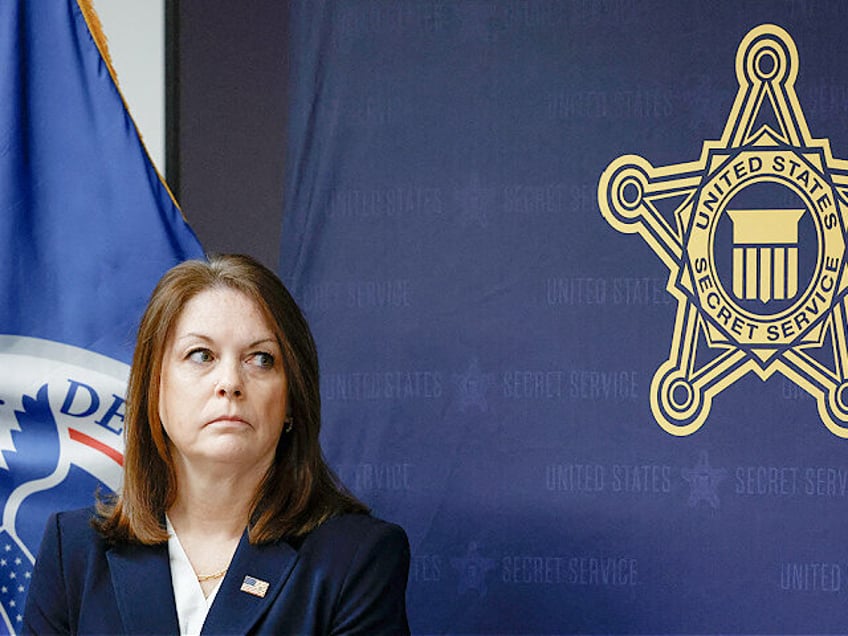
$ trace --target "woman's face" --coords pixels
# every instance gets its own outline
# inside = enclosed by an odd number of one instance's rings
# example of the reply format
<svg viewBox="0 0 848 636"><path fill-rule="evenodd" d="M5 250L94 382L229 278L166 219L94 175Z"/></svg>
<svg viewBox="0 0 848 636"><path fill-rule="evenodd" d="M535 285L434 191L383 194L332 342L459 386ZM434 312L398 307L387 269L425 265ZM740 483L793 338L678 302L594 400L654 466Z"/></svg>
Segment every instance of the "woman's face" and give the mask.
<svg viewBox="0 0 848 636"><path fill-rule="evenodd" d="M282 355L274 330L253 300L240 292L226 288L214 288L199 293L186 303L165 344L160 382L159 414L177 464L196 467L229 464L235 469L245 468L264 472L271 465L286 416L287 382L283 367Z"/></svg>

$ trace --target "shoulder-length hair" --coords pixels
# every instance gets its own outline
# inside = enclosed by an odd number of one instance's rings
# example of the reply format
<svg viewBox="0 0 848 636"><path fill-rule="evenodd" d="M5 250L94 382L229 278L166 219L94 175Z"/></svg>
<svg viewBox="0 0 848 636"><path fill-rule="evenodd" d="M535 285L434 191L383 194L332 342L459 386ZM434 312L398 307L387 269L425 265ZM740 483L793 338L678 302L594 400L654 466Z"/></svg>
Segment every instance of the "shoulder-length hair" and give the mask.
<svg viewBox="0 0 848 636"><path fill-rule="evenodd" d="M254 301L265 314L276 335L281 350L288 388L288 405L293 423L291 432L280 436L273 462L253 498L248 526L250 543L264 543L304 535L332 516L346 512L368 512L368 508L349 493L327 466L319 444L320 406L318 357L312 334L297 304L276 275L254 259L243 255L220 255L206 261L186 261L170 269L157 284L142 317L128 383L124 425L125 446L123 487L118 495L99 501L95 526L110 541L155 544L167 541L163 515L175 501L178 486L169 444L159 416L160 381L165 345L186 303L198 293L212 288L228 288L241 292Z"/></svg>

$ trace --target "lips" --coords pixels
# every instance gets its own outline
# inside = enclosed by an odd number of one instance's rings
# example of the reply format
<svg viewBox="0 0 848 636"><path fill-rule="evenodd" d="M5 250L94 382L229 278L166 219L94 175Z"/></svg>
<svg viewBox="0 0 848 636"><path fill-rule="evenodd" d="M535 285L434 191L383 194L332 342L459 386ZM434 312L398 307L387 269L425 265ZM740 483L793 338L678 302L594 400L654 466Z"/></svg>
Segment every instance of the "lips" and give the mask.
<svg viewBox="0 0 848 636"><path fill-rule="evenodd" d="M209 421L206 425L217 424L215 423L249 425L249 422L237 416L233 415L224 415Z"/></svg>

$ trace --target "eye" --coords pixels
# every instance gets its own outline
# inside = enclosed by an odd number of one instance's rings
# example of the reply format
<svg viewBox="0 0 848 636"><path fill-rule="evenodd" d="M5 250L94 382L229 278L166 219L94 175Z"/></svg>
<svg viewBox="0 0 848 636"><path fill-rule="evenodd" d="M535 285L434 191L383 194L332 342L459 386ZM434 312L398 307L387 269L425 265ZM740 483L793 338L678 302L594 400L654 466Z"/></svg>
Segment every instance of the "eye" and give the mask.
<svg viewBox="0 0 848 636"><path fill-rule="evenodd" d="M208 349L202 348L198 348L193 350L188 353L187 358L188 359L199 364L209 363L213 358L212 354Z"/></svg>
<svg viewBox="0 0 848 636"><path fill-rule="evenodd" d="M274 368L275 359L274 356L266 352L257 352L250 355L249 362L252 364L264 368Z"/></svg>

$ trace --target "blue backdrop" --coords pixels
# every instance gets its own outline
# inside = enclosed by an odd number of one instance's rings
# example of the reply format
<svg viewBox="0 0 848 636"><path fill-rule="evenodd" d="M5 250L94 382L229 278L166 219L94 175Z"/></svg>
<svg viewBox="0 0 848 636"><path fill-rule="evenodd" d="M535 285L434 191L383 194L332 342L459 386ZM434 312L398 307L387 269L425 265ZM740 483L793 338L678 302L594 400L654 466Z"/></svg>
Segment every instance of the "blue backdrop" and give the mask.
<svg viewBox="0 0 848 636"><path fill-rule="evenodd" d="M837 2L331 2L292 3L290 122L280 271L303 306L316 334L322 361L325 451L343 480L379 514L406 527L412 546L408 612L416 633L833 633L848 630L848 548L844 539L848 477L843 409L845 342L842 269L845 229L840 158L848 157L848 50L843 33L848 4ZM795 234L731 229L731 210L799 209ZM658 390L653 375L668 360L677 360L687 380ZM699 360L715 361L703 378L680 346L692 332ZM719 289L726 314L697 289ZM643 240L620 220L642 218ZM732 323L738 317L758 326L755 333ZM712 403L686 413L686 399ZM757 42L755 27L778 24ZM622 166L636 166L633 179L622 181ZM787 177L794 156L802 167Z"/></svg>

